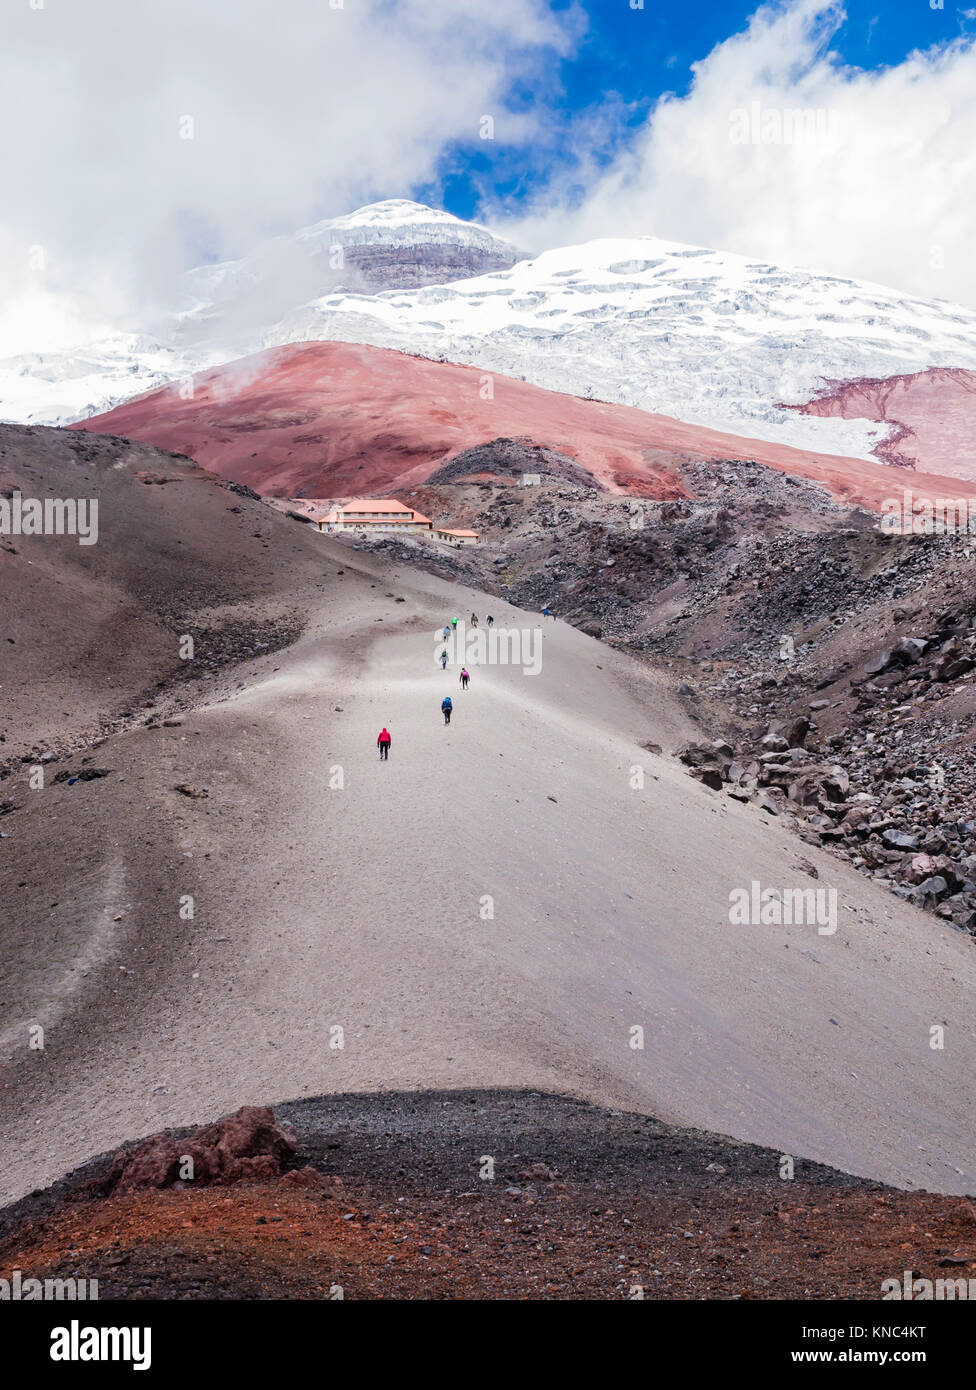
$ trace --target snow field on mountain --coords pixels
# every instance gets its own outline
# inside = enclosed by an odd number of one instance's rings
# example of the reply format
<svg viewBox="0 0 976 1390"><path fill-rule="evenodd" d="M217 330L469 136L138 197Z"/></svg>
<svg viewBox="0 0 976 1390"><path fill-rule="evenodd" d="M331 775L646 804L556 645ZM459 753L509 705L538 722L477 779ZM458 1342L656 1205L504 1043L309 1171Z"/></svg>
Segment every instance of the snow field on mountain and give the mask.
<svg viewBox="0 0 976 1390"><path fill-rule="evenodd" d="M517 377L552 390L639 407L693 424L809 450L869 459L889 427L855 419L823 418L782 410L780 404L805 404L829 382L889 377L937 366L976 368L976 313L947 302L912 298L877 285L763 263L746 257L646 237L604 240L552 250L501 271L425 288L366 294L335 292L304 302L272 323L242 332L234 323L234 284L253 286L262 271L262 255L197 269L185 280L192 316L207 332L193 347L180 346L188 311L173 314L156 337L119 334L75 353L25 356L0 362L0 417L42 423L66 423L101 411L157 386L259 350L302 341L331 340L385 347ZM397 247L441 242L494 252L513 249L486 229L406 200L392 200L314 225L275 243L276 260L292 255L303 264L332 244Z"/></svg>

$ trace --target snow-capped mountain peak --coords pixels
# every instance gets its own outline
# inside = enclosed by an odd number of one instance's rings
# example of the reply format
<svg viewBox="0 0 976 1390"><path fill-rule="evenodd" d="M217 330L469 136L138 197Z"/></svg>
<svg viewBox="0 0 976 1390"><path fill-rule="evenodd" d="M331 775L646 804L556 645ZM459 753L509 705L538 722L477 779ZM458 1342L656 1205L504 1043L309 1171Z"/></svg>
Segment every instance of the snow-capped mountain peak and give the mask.
<svg viewBox="0 0 976 1390"><path fill-rule="evenodd" d="M448 239L467 244L483 243L509 247L508 243L494 236L487 228L472 222L467 222L445 211L404 199L391 199L364 206L350 213L321 221L297 232L296 239L319 238L332 234L336 240L354 242L361 238L411 243L433 239Z"/></svg>
<svg viewBox="0 0 976 1390"><path fill-rule="evenodd" d="M512 266L519 258L519 250L481 226L414 202L397 199L371 204L344 215L319 221L287 237L277 237L243 259L198 267L186 275L187 304L179 318L178 335L184 339L212 334L218 321L229 317L231 331L262 328L302 302L334 289L371 293L445 283Z"/></svg>

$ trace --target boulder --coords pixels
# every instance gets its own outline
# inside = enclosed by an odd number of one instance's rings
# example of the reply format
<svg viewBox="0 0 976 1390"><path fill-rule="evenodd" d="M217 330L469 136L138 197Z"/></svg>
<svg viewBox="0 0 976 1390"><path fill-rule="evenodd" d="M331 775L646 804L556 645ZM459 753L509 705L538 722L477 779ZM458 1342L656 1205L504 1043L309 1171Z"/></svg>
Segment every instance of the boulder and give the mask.
<svg viewBox="0 0 976 1390"><path fill-rule="evenodd" d="M677 755L680 761L693 768L711 767L720 769L724 772L733 762L733 749L721 740L716 740L708 744L691 743L684 746L678 750Z"/></svg>
<svg viewBox="0 0 976 1390"><path fill-rule="evenodd" d="M918 849L918 838L903 831L894 829L886 829L881 836L885 845L892 849L908 851Z"/></svg>
<svg viewBox="0 0 976 1390"><path fill-rule="evenodd" d="M818 781L813 777L808 775L797 778L789 783L787 791L788 799L797 806L817 806L820 790Z"/></svg>
<svg viewBox="0 0 976 1390"><path fill-rule="evenodd" d="M864 670L868 676L880 674L888 670L895 662L895 655L893 650L889 649L884 651L866 664Z"/></svg>
<svg viewBox="0 0 976 1390"><path fill-rule="evenodd" d="M277 1177L297 1148L295 1139L278 1126L270 1108L245 1106L227 1118L199 1129L182 1140L160 1133L116 1152L106 1181L107 1191L115 1193L150 1187L161 1188L171 1186L178 1180L191 1180L186 1174L187 1166L191 1168L193 1182L203 1185L213 1182L227 1184L246 1179L257 1180Z"/></svg>
<svg viewBox="0 0 976 1390"><path fill-rule="evenodd" d="M832 802L844 802L850 787L850 780L846 770L839 766L831 766L822 780L822 786L826 799Z"/></svg>
<svg viewBox="0 0 976 1390"><path fill-rule="evenodd" d="M904 877L913 884L919 884L935 872L935 864L934 857L926 853L922 853L912 857L907 867L903 871Z"/></svg>
<svg viewBox="0 0 976 1390"><path fill-rule="evenodd" d="M727 776L729 781L738 785L754 785L758 779L760 768L758 763L754 760L747 761L733 760L727 770Z"/></svg>
<svg viewBox="0 0 976 1390"><path fill-rule="evenodd" d="M920 658L929 644L924 640L916 637L904 637L894 647L893 655L905 664L912 664Z"/></svg>
<svg viewBox="0 0 976 1390"><path fill-rule="evenodd" d="M933 678L940 682L949 682L957 679L971 671L976 663L971 656L963 656L952 660L943 665L938 665L933 673Z"/></svg>
<svg viewBox="0 0 976 1390"><path fill-rule="evenodd" d="M800 716L794 721L786 735L787 744L792 748L803 748L807 737L813 726L811 721L804 716Z"/></svg>
<svg viewBox="0 0 976 1390"><path fill-rule="evenodd" d="M692 767L700 767L710 760L709 750L703 745L695 743L688 743L677 750L677 757L683 763Z"/></svg>
<svg viewBox="0 0 976 1390"><path fill-rule="evenodd" d="M949 892L949 886L945 878L940 875L936 875L925 880L917 886L911 895L911 900L918 905L924 907L931 907L942 900Z"/></svg>

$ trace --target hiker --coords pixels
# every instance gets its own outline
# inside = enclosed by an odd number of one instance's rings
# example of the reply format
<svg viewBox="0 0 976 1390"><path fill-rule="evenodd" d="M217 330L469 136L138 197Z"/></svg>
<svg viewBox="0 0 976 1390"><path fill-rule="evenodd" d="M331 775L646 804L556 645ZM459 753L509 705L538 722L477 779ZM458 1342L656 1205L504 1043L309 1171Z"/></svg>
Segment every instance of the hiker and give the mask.
<svg viewBox="0 0 976 1390"><path fill-rule="evenodd" d="M454 616L451 620L451 625L452 629L456 630L458 622L458 618Z"/></svg>
<svg viewBox="0 0 976 1390"><path fill-rule="evenodd" d="M544 619L550 617L550 611L548 607L544 607L543 611L542 609Z"/></svg>
<svg viewBox="0 0 976 1390"><path fill-rule="evenodd" d="M471 619L471 623L472 627L476 629L478 626L478 618L476 614L472 612Z"/></svg>
<svg viewBox="0 0 976 1390"><path fill-rule="evenodd" d="M442 670L446 670L446 666L448 661L448 654L445 648L441 653L439 658L441 662L442 666Z"/></svg>
<svg viewBox="0 0 976 1390"><path fill-rule="evenodd" d="M445 726L450 724L453 703L451 697L446 697L442 702L441 708L444 715Z"/></svg>
<svg viewBox="0 0 976 1390"><path fill-rule="evenodd" d="M445 641L449 640L451 634L451 630L449 626L445 625L443 632L443 637Z"/></svg>
<svg viewBox="0 0 976 1390"><path fill-rule="evenodd" d="M493 616L489 614L487 617L487 625L490 629L493 625L494 621Z"/></svg>
<svg viewBox="0 0 976 1390"><path fill-rule="evenodd" d="M380 760L388 760L391 743L391 736L388 730L384 726L379 735L377 741L377 745L379 749Z"/></svg>
<svg viewBox="0 0 976 1390"><path fill-rule="evenodd" d="M470 677L466 668L462 668L460 675L460 683L463 689L467 689Z"/></svg>

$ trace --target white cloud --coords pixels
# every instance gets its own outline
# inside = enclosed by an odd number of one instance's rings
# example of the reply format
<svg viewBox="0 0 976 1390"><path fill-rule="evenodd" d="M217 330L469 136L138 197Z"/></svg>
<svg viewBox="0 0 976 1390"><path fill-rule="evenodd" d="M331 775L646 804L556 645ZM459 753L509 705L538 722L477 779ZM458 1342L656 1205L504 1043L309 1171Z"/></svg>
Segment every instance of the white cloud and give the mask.
<svg viewBox="0 0 976 1390"><path fill-rule="evenodd" d="M211 255L233 257L267 237L384 197L401 196L435 176L438 158L452 142L476 139L480 117L494 114L498 136L513 144L534 139L538 117L507 109L505 97L513 82L545 81L556 55L568 54L581 25L578 12L555 16L541 0L257 0L170 0L153 4L119 0L50 0L37 10L25 0L3 0L4 43L0 52L0 92L4 193L0 214L1 352L64 345L97 319L142 322L153 300L168 295L176 272Z"/></svg>
<svg viewBox="0 0 976 1390"><path fill-rule="evenodd" d="M0 354L67 347L112 326L146 328L155 304L170 300L175 276L190 263L245 254L268 237L379 198L405 196L436 177L441 156L476 137L481 116L493 114L500 145L525 147L535 168L549 155L563 171L525 214L503 218L485 181L485 219L518 244L536 249L604 235L651 234L879 282L976 306L976 55L970 39L921 51L892 68L869 72L846 67L829 46L844 18L840 5L808 0L767 7L695 65L689 94L663 97L636 133L627 126L633 114L616 95L590 111L554 116L546 107L559 90L558 58L571 56L586 21L578 5L556 15L544 0L361 0L228 0L55 0L33 10L26 0L0 0L5 12L0 76L4 195L0 210ZM773 132L791 110L828 113L813 142L735 143L734 112L746 112L745 131ZM533 91L536 104L507 104L507 93ZM938 15L919 0L919 24L932 14L934 39ZM183 117L191 117L193 139L180 139Z"/></svg>
<svg viewBox="0 0 976 1390"><path fill-rule="evenodd" d="M595 164L596 147L580 146L576 166L519 220L492 218L499 230L534 249L608 235L654 235L882 283L914 293L976 304L976 197L976 55L971 38L913 53L902 64L873 72L846 67L829 46L845 17L839 4L800 0L787 6L764 6L743 33L730 37L694 66L694 81L686 97L664 96L633 140L602 169ZM792 111L805 111L816 139L786 140L786 124ZM743 122L735 113L746 112L746 128L775 137L778 120L781 143L735 143ZM574 209L568 190L583 182L588 192ZM930 10L921 4L918 17L923 26Z"/></svg>

